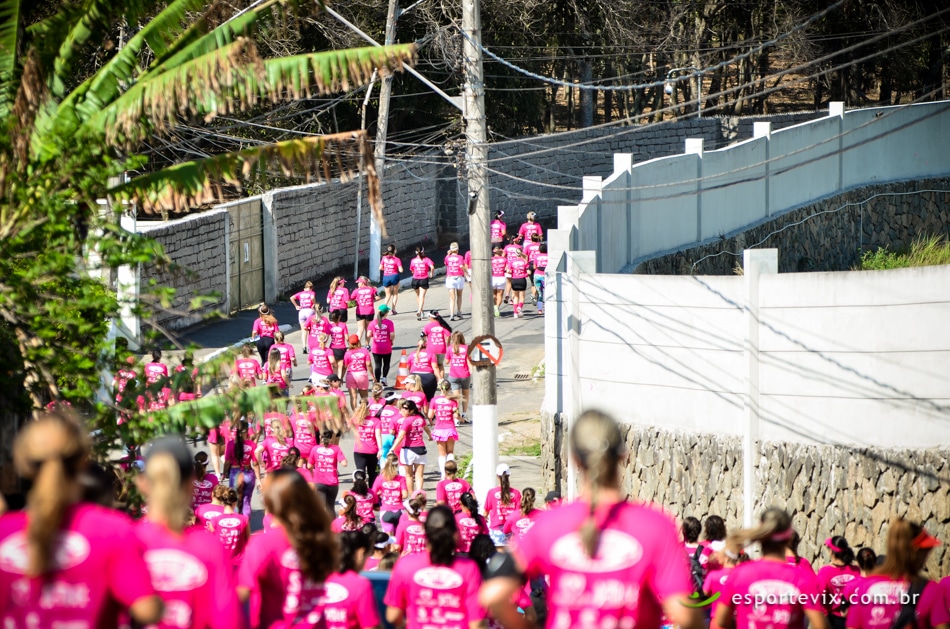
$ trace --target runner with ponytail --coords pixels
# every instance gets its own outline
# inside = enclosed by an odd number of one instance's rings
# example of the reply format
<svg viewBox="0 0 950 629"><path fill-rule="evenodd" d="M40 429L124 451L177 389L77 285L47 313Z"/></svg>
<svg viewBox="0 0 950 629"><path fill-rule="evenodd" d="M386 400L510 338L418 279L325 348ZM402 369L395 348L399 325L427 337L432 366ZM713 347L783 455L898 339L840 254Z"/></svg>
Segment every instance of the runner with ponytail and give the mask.
<svg viewBox="0 0 950 629"><path fill-rule="evenodd" d="M817 573L819 588L823 593L825 600L825 609L832 629L845 629L845 614L847 607L842 598L844 590L851 581L860 576L859 570L854 565L854 551L843 536L834 536L825 540L825 545L832 553L832 564L821 567Z"/></svg>
<svg viewBox="0 0 950 629"><path fill-rule="evenodd" d="M372 546L370 539L362 530L345 531L338 535L341 548L340 568L327 579L327 604L325 612L327 623L327 629L379 629L381 622L375 602L372 583L365 577L360 575Z"/></svg>

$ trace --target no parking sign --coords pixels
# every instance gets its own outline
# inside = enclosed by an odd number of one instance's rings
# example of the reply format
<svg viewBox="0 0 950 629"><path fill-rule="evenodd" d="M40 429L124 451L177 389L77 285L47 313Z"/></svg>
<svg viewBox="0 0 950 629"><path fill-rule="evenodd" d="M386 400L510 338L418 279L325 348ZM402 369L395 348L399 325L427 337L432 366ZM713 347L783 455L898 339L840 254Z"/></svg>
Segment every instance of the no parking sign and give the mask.
<svg viewBox="0 0 950 629"><path fill-rule="evenodd" d="M503 348L500 342L496 337L489 335L483 335L475 338L470 344L468 350L468 357L473 366L480 367L485 367L491 365L498 366L501 360L503 353Z"/></svg>

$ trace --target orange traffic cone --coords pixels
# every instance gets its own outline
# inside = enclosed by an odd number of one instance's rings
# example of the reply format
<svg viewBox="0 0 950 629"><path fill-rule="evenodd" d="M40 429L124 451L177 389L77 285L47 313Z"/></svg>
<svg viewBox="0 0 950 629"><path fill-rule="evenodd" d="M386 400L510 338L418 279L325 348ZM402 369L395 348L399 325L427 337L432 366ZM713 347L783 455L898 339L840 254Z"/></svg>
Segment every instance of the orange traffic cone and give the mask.
<svg viewBox="0 0 950 629"><path fill-rule="evenodd" d="M394 387L396 389L405 389L405 381L409 374L409 370L408 361L405 348L403 349L401 354L396 381Z"/></svg>

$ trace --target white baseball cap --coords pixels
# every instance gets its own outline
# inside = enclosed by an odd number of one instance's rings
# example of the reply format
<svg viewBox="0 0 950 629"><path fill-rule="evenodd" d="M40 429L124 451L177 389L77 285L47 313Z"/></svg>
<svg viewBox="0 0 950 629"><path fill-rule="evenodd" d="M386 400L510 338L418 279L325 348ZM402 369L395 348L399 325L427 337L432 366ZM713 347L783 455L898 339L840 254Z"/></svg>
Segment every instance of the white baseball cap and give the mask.
<svg viewBox="0 0 950 629"><path fill-rule="evenodd" d="M509 474L510 470L509 466L504 463L500 463L496 468L496 475L501 476Z"/></svg>

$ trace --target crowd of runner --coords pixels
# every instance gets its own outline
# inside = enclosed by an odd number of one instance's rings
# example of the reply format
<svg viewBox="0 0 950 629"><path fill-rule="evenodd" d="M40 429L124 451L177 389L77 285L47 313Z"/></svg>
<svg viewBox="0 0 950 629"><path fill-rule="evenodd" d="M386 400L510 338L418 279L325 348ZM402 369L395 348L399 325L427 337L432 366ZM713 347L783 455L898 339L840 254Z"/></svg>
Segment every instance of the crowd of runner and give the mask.
<svg viewBox="0 0 950 629"><path fill-rule="evenodd" d="M324 307L309 282L291 297L304 338L299 349L285 341L272 310L262 305L249 342L230 366L230 388L269 386L278 404L264 416L232 416L208 434L209 454L190 451L181 435L168 435L145 445L127 468L145 504L118 504L116 475L91 461L89 436L69 410L55 409L23 428L14 445L16 469L26 486L23 502L0 507L0 578L1 629L138 627L187 628L376 628L388 624L418 628L531 627L625 629L805 629L950 629L950 582L922 578L930 550L941 543L918 523L896 517L873 546L854 550L843 536L828 538L819 570L797 552L800 537L782 508L766 509L756 527L729 532L721 516L673 518L659 506L628 501L620 482L629 454L617 421L593 410L579 416L569 436L569 450L579 473L577 500L567 504L553 491L541 500L533 487L520 487L505 463L496 468L497 483L480 505L455 456L459 425L467 421L471 371L465 336L450 324L462 317L462 293L472 262L452 244L444 262L450 298L448 319L424 307L434 265L420 247L409 265L421 329L399 391L389 389L401 264L392 246L382 258L383 303L366 277L350 293L342 276L332 282ZM492 223L492 279L496 317L508 302L514 317L523 316L529 277L539 313L543 313L545 246L533 214L517 234L509 235L500 213ZM157 350L141 371L125 363L114 378L117 407L150 411L199 398L203 392L190 355L171 371ZM426 442L436 442L439 476L432 504L425 489ZM284 400L303 355L311 373L301 399ZM252 502L258 490L264 502L263 528L251 532ZM348 432L355 438L352 452L340 449L341 437ZM356 326L348 328L350 309L355 309Z"/></svg>

